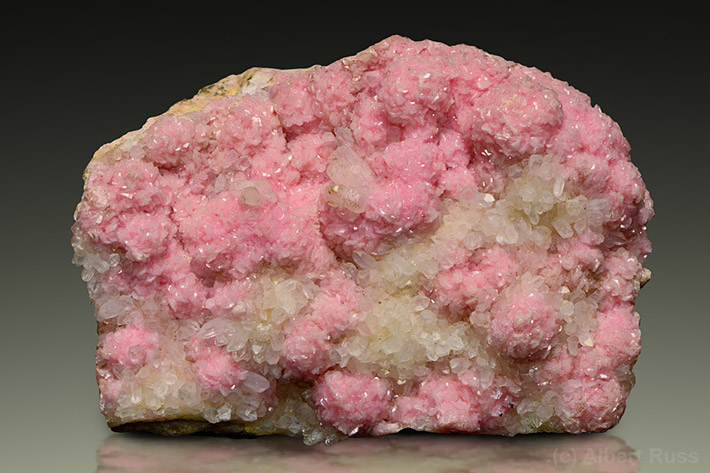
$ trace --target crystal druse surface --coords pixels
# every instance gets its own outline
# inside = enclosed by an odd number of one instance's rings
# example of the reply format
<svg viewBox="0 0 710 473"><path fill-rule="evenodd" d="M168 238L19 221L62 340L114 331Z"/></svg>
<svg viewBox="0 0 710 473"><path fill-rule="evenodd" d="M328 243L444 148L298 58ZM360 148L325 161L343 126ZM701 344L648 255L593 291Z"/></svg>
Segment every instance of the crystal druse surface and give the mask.
<svg viewBox="0 0 710 473"><path fill-rule="evenodd" d="M464 45L453 46L393 36L354 56L304 70L253 69L218 82L98 151L86 170L84 194L75 214L73 248L98 319L97 376L103 413L112 429L157 429L169 434L200 431L303 436L307 443L356 435L382 435L408 428L428 431L502 434L605 431L620 422L633 381L632 369L640 350L639 318L633 301L651 273L641 266L650 250L645 226L653 215L652 202L618 125L584 94L547 74Z"/></svg>

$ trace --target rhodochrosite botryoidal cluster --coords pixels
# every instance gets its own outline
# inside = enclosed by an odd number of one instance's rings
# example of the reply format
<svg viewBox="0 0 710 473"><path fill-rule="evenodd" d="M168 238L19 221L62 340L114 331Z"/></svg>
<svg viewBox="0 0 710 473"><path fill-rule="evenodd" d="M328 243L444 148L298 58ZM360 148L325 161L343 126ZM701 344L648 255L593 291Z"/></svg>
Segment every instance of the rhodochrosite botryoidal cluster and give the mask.
<svg viewBox="0 0 710 473"><path fill-rule="evenodd" d="M653 215L652 202L618 126L582 93L536 69L519 65L466 45L451 46L393 36L352 57L302 70L253 69L221 81L98 151L86 169L84 194L75 214L73 248L98 319L97 375L103 412L111 428L186 433L202 430L237 433L302 435L308 444L353 435L382 435L408 428L430 431L512 434L542 431L584 432L608 430L620 420L633 380L632 368L640 350L639 320L633 300L651 273L641 266L651 248L644 227Z"/></svg>

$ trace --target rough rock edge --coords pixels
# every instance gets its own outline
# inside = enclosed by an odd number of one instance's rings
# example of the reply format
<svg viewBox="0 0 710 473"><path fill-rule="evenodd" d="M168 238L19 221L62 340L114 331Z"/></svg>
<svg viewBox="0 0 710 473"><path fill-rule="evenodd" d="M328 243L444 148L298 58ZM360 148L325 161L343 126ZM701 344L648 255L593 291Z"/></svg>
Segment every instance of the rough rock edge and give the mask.
<svg viewBox="0 0 710 473"><path fill-rule="evenodd" d="M213 423L202 420L169 419L167 420L143 421L128 422L121 424L109 425L112 431L121 433L130 432L140 432L173 437L191 435L203 435L242 438L254 438L267 435L280 435L293 436L282 431L267 433L250 429L249 424L245 424L234 421ZM570 434L563 429L554 429L544 423L538 430L527 435L538 433L543 434ZM402 431L411 432L422 432L432 434L461 434L456 430L418 430L412 427L407 427ZM489 436L504 436L509 437L522 434L510 434L503 431L478 431L466 435ZM583 433L602 433L607 431L612 427L606 427L588 431ZM370 436L359 432L356 437ZM342 439L347 436L337 435Z"/></svg>
<svg viewBox="0 0 710 473"><path fill-rule="evenodd" d="M639 285L639 289L643 287L648 283L652 276L652 273L650 269L644 267L640 273L639 273L635 279L637 278Z"/></svg>
<svg viewBox="0 0 710 473"><path fill-rule="evenodd" d="M253 67L240 74L228 76L213 84L203 87L192 98L180 100L162 114L149 118L141 128L127 133L112 142L102 145L94 154L89 164L95 161L100 161L113 152L122 148L127 148L139 142L157 119L165 115L174 115L179 116L204 109L210 103L222 97L245 95L264 88L270 83L274 75L282 70L270 68ZM83 175L86 186L90 172L90 168L88 165ZM294 72L303 69L293 69Z"/></svg>
<svg viewBox="0 0 710 473"><path fill-rule="evenodd" d="M228 422L221 422L212 424L207 421L172 419L174 420L152 421L140 421L111 426L111 430L115 432L145 432L165 436L181 436L199 434L204 434L218 436L241 437L255 437L256 435L247 433L244 425L238 423Z"/></svg>

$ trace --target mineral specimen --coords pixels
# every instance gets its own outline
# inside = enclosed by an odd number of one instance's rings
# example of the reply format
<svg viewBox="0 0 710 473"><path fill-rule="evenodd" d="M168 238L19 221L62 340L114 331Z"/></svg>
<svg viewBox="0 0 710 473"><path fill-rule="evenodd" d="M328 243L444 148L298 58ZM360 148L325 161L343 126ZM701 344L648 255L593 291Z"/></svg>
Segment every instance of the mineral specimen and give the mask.
<svg viewBox="0 0 710 473"><path fill-rule="evenodd" d="M604 431L618 423L633 382L632 367L640 351L639 319L633 301L651 273L641 266L650 249L645 226L653 214L651 201L619 127L582 93L536 69L522 66L465 45L454 46L393 36L354 56L305 70L254 69L224 79L98 151L86 169L84 195L75 215L73 247L98 320L97 374L102 410L111 428L176 434L202 431L303 436L307 444L355 435L383 435L407 428L437 432L497 433Z"/></svg>

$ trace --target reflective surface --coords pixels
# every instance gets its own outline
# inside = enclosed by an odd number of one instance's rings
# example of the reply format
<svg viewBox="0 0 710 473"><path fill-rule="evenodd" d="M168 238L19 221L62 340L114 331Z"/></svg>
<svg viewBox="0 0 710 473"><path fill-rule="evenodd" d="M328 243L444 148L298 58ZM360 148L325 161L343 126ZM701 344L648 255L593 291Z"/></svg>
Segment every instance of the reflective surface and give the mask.
<svg viewBox="0 0 710 473"><path fill-rule="evenodd" d="M520 472L535 471L530 462L554 472L554 451L569 441L609 441L611 452L634 451L642 472L705 473L710 472L708 345L709 193L708 125L710 64L704 15L663 3L624 11L619 1L612 8L596 8L555 10L530 2L527 11L499 1L494 11L481 12L481 2L467 2L457 11L429 8L417 16L385 11L384 1L376 10L348 5L346 16L334 6L320 12L326 21L307 21L304 1L276 9L259 2L239 5L239 16L191 3L185 12L174 6L148 18L147 5L135 10L62 12L61 16L32 4L32 15L10 14L0 17L3 59L2 160L3 197L0 340L0 471L14 473L131 471L124 461L149 462L153 471L165 471L166 463L177 471L199 455L212 459L213 471L219 471L219 457L234 469L235 454L248 452L262 463L247 463L256 471L290 455L289 467L329 465L330 471L363 471L365 461L395 464L410 459L411 472L431 459L445 463L450 472L496 470L507 457L521 461ZM298 67L325 63L358 51L393 33L445 42L473 44L486 51L548 72L586 93L620 125L655 203L656 215L648 229L654 250L646 263L654 275L638 297L637 310L641 314L642 352L635 369L637 381L620 424L607 434L581 437L494 439L421 436L360 440L307 450L296 440L168 439L110 433L99 411L94 366L96 327L80 271L71 264L70 229L74 207L82 196L82 171L95 150L210 83L253 66ZM633 471L633 461L612 463L609 471ZM594 455L599 449L570 449ZM583 466L564 462L570 472ZM359 452L359 448L380 449L378 453Z"/></svg>
<svg viewBox="0 0 710 473"><path fill-rule="evenodd" d="M97 453L98 469L99 473L226 472L343 473L414 473L418 472L439 473L466 472L605 472L628 473L639 471L640 461L636 454L625 442L611 435L585 435L579 436L549 435L509 438L452 436L413 433L379 438L364 438L350 439L331 446L319 445L308 447L298 440L282 437L250 439L192 438L170 439L143 436L111 435L103 441Z"/></svg>

